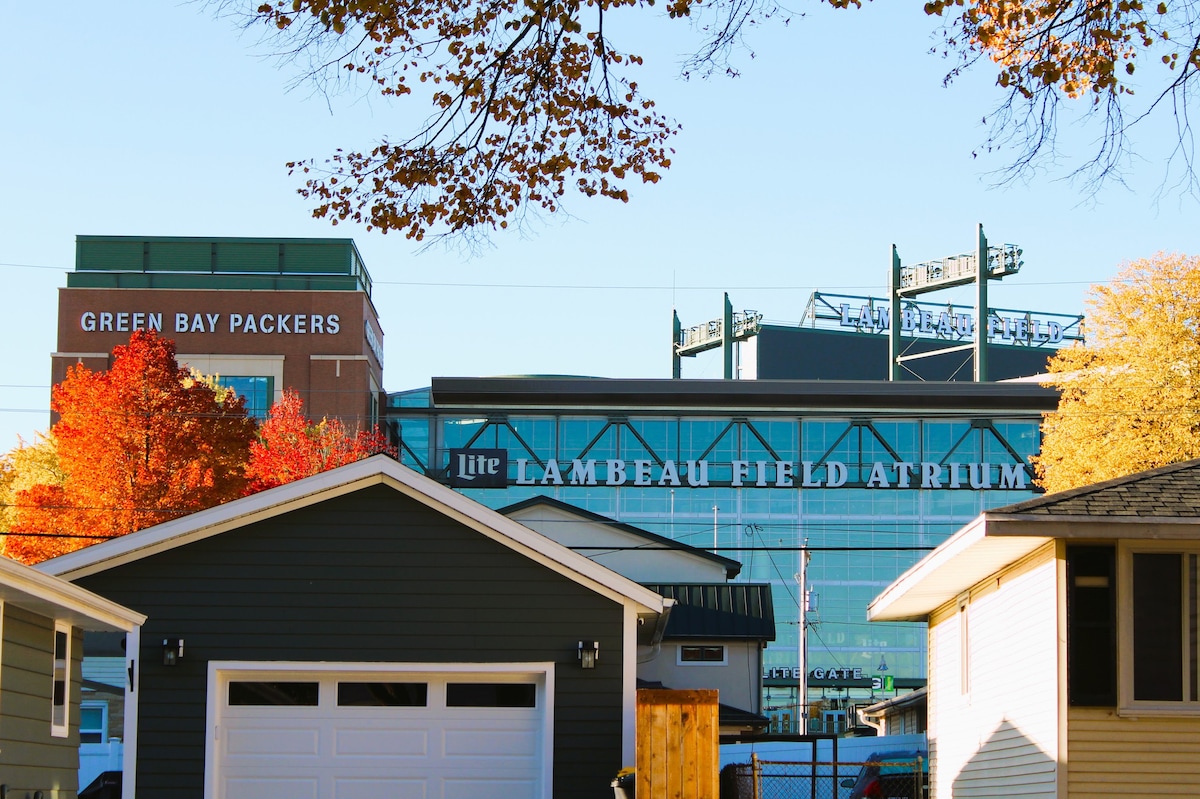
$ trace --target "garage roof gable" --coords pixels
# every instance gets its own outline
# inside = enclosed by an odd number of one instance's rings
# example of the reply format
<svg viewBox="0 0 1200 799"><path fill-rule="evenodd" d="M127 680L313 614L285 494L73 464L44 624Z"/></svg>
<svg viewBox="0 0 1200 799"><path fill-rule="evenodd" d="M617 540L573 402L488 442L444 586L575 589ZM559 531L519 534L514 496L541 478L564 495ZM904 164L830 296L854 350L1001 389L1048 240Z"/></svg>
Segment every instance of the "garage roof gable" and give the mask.
<svg viewBox="0 0 1200 799"><path fill-rule="evenodd" d="M40 572L73 580L312 505L375 485L385 485L569 578L616 601L633 603L642 612L662 614L673 602L599 564L385 456L379 455L342 467L204 510L43 562L36 567Z"/></svg>

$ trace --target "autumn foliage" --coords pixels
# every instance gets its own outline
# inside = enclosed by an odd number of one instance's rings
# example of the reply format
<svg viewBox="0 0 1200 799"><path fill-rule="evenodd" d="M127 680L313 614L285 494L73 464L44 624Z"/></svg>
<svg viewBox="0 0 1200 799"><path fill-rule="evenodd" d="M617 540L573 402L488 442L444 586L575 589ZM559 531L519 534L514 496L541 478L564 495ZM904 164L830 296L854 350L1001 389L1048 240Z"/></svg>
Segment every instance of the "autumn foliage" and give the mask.
<svg viewBox="0 0 1200 799"><path fill-rule="evenodd" d="M324 418L315 424L304 414L302 399L294 391L285 391L281 399L272 406L269 416L260 427L258 439L251 444L247 472L250 493L281 485L381 453L396 457L396 452L378 430L349 432L340 420Z"/></svg>
<svg viewBox="0 0 1200 799"><path fill-rule="evenodd" d="M1059 408L1044 419L1041 455L1035 459L1039 485L1050 491L1064 490L1200 456L1200 257L1163 254L1127 264L1111 283L1091 289L1086 317L1086 344L1063 349L1050 361L1051 382L1062 391Z"/></svg>
<svg viewBox="0 0 1200 799"><path fill-rule="evenodd" d="M659 113L626 73L642 59L617 49L604 33L604 17L619 8L653 5L653 0L598 0L584 4L506 0L457 0L333 3L322 0L278 0L257 6L258 18L279 32L289 53L306 52L315 62L333 66L344 75L363 75L383 97L396 98L418 92L432 104L431 116L421 131L359 151L338 151L321 166L309 159L288 165L306 177L301 194L316 201L314 216L365 223L386 232L393 229L419 241L435 226L451 232L505 227L528 206L554 212L567 191L628 201L627 181L655 183L670 164L672 151L665 144L678 127ZM687 14L690 0L678 0L670 6L671 13Z"/></svg>
<svg viewBox="0 0 1200 799"><path fill-rule="evenodd" d="M605 23L614 16L656 14L655 0L364 0L349 3L321 0L210 0L226 11L241 8L250 21L274 33L277 51L298 62L303 74L325 92L361 78L384 99L430 103L429 109L409 115L425 123L368 147L340 149L322 162L307 157L287 165L305 179L300 194L314 202L313 216L354 222L421 240L434 229L459 234L505 227L530 209L556 211L569 191L628 201L630 182L657 182L672 162L670 142L681 126L660 112L633 77L643 58L618 47ZM1097 184L1120 169L1128 149L1127 128L1158 107L1175 114L1180 147L1174 154L1194 181L1193 149L1187 113L1191 84L1200 69L1200 21L1190 3L1135 0L927 0L923 11L944 21L942 54L956 61L945 81L983 60L994 65L1003 99L986 121L993 127L986 148L1018 150L1008 170L1012 178L1054 159L1059 104L1085 97L1084 113L1100 118L1093 155L1071 162ZM773 0L666 0L658 6L668 17L690 22L698 33L697 49L684 61L683 74L736 73L728 58L744 44L743 32L777 15L789 19L795 14ZM1151 89L1134 105L1133 73ZM835 8L860 7L865 0L822 0Z"/></svg>
<svg viewBox="0 0 1200 799"><path fill-rule="evenodd" d="M57 467L64 477L60 483L46 482L15 493L15 512L4 549L6 555L29 564L81 548L104 538L120 536L242 495L246 489L245 465L256 425L247 417L241 399L194 378L176 363L174 343L150 331L133 333L128 345L114 348L112 368L96 373L79 364L72 368L63 382L52 389L51 408L60 417L49 433L57 448Z"/></svg>

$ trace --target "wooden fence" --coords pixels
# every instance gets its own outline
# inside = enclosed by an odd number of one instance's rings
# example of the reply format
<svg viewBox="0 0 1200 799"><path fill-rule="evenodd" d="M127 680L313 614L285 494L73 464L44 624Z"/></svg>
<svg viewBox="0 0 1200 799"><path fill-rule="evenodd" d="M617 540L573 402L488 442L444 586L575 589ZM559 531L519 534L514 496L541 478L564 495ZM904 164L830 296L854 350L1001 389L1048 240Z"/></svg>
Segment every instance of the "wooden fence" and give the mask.
<svg viewBox="0 0 1200 799"><path fill-rule="evenodd" d="M719 799L719 735L718 692L714 690L683 690L641 689L637 692L637 718L636 795L641 799Z"/></svg>

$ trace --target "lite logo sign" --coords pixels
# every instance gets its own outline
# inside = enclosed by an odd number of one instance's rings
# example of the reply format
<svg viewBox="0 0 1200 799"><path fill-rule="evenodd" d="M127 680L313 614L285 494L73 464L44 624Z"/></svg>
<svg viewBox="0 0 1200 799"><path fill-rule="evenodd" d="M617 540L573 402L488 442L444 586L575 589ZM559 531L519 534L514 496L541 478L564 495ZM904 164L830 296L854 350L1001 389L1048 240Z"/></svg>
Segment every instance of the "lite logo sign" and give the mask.
<svg viewBox="0 0 1200 799"><path fill-rule="evenodd" d="M471 488L504 488L507 484L507 451L502 449L450 449L449 481L450 487Z"/></svg>

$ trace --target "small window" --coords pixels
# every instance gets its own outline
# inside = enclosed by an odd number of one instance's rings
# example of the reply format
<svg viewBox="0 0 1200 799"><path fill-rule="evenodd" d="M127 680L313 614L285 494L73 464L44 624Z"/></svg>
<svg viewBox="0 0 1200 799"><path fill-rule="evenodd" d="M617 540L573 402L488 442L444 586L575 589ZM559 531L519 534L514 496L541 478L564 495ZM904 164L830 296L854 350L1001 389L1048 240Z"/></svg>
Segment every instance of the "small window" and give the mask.
<svg viewBox="0 0 1200 799"><path fill-rule="evenodd" d="M104 743L107 737L107 720L108 706L107 702L97 701L83 701L80 707L80 744L97 744Z"/></svg>
<svg viewBox="0 0 1200 799"><path fill-rule="evenodd" d="M395 707L427 707L428 684L424 683L338 682L338 705L345 707L367 707L372 706Z"/></svg>
<svg viewBox="0 0 1200 799"><path fill-rule="evenodd" d="M55 737L67 737L69 724L69 679L71 660L70 646L71 628L64 623L56 622L53 637L53 673L51 723L51 735Z"/></svg>
<svg viewBox="0 0 1200 799"><path fill-rule="evenodd" d="M722 665L726 664L726 650L724 646L703 645L688 645L679 647L679 664L691 664Z"/></svg>
<svg viewBox="0 0 1200 799"><path fill-rule="evenodd" d="M229 683L229 706L318 706L319 684L315 682L263 682L238 681Z"/></svg>
<svg viewBox="0 0 1200 799"><path fill-rule="evenodd" d="M536 685L520 683L448 683L447 687L446 707L480 707L531 708L536 707Z"/></svg>

